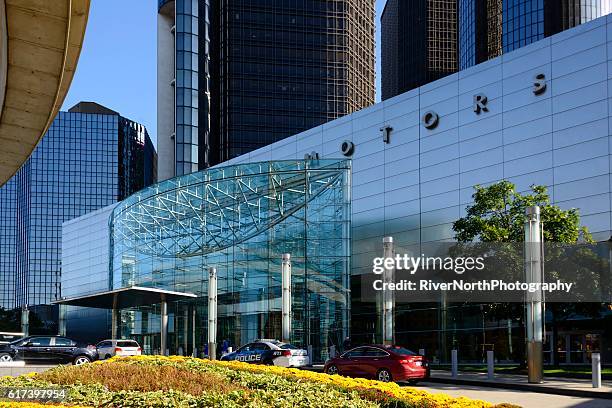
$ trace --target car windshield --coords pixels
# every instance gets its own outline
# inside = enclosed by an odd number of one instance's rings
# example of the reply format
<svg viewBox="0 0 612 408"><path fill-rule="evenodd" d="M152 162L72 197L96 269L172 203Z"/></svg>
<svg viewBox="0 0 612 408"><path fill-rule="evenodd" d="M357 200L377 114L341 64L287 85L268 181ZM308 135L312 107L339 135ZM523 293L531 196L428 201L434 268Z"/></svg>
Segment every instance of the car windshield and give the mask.
<svg viewBox="0 0 612 408"><path fill-rule="evenodd" d="M282 343L277 344L277 345L280 349L289 350L296 350L299 348L290 344Z"/></svg>
<svg viewBox="0 0 612 408"><path fill-rule="evenodd" d="M416 355L418 354L408 349L404 348L400 346L391 346L386 348L393 352L401 355L405 355L410 356Z"/></svg>
<svg viewBox="0 0 612 408"><path fill-rule="evenodd" d="M21 342L25 340L27 338L21 338L16 340L15 340L9 343L9 344L14 345L16 345Z"/></svg>

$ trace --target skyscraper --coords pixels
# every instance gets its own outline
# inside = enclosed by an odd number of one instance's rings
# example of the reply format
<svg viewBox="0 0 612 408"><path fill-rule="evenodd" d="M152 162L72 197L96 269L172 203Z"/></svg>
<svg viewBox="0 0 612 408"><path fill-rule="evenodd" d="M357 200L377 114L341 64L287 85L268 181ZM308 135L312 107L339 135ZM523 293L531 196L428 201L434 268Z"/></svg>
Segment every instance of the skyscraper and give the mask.
<svg viewBox="0 0 612 408"><path fill-rule="evenodd" d="M381 65L382 69L381 86L383 100L423 85L457 71L457 6L455 0L418 0L409 2L401 0L388 0L381 17Z"/></svg>
<svg viewBox="0 0 612 408"><path fill-rule="evenodd" d="M460 70L465 69L543 38L573 27L609 13L612 9L612 0L417 0L413 2L398 0L387 0L381 19L382 96L383 100L423 85Z"/></svg>
<svg viewBox="0 0 612 408"><path fill-rule="evenodd" d="M464 69L562 31L576 26L609 13L612 7L612 1L607 0L458 0L459 40L459 69Z"/></svg>
<svg viewBox="0 0 612 408"><path fill-rule="evenodd" d="M156 181L156 154L145 127L121 116L116 112L91 102L81 102L67 112L60 112L31 156L15 175L0 190L0 306L7 308L46 304L60 297L61 225L66 221L116 202Z"/></svg>
<svg viewBox="0 0 612 408"><path fill-rule="evenodd" d="M158 150L160 157L159 179L164 179L206 168L367 106L374 102L374 0L300 0L289 2L280 0L232 2L228 1L158 0Z"/></svg>

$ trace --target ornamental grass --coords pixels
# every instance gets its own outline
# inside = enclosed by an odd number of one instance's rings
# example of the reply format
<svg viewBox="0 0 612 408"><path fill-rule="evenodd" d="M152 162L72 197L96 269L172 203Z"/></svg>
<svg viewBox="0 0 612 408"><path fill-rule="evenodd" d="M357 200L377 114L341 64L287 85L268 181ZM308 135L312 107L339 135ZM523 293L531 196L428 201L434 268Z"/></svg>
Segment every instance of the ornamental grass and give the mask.
<svg viewBox="0 0 612 408"><path fill-rule="evenodd" d="M102 407L186 407L257 408L473 408L508 408L517 406L505 404L495 406L487 402L465 398L456 398L443 394L433 394L411 387L403 387L393 383L388 383L272 366L253 365L245 363L212 361L187 357L138 356L134 357L117 357L81 366L61 366L40 374L33 374L14 378L6 377L0 378L0 387L63 388L68 389L68 398L61 404L75 406ZM41 405L0 403L0 408L11 407L28 407L37 408Z"/></svg>

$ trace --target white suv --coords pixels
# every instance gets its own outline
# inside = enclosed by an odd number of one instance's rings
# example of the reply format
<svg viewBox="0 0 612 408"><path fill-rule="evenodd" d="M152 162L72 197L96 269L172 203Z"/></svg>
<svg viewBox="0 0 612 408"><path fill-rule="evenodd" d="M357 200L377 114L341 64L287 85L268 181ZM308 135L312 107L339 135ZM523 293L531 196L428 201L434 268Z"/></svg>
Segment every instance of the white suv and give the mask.
<svg viewBox="0 0 612 408"><path fill-rule="evenodd" d="M98 354L99 359L107 359L115 355L120 356L137 356L142 354L142 349L136 341L132 340L105 340L98 343L96 347Z"/></svg>

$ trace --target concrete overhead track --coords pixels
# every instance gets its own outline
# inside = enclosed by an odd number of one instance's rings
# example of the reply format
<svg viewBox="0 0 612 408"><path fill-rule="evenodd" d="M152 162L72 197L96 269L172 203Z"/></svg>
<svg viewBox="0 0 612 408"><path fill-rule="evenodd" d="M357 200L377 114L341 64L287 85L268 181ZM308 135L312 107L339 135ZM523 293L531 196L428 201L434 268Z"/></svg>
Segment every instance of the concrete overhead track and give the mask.
<svg viewBox="0 0 612 408"><path fill-rule="evenodd" d="M13 176L30 155L54 119L64 100L75 72L83 42L91 0L0 0L0 187Z"/></svg>

